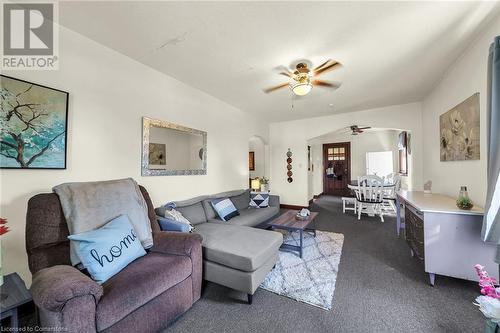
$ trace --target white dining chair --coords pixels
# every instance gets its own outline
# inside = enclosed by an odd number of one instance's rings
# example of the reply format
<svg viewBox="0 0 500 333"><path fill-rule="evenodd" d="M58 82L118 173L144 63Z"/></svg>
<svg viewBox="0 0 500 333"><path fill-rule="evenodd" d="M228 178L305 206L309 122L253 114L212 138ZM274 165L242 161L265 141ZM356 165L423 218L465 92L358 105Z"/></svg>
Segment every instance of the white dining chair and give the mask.
<svg viewBox="0 0 500 333"><path fill-rule="evenodd" d="M365 213L370 215L375 214L379 215L382 222L384 222L382 204L383 206L384 184L384 178L379 177L374 175L365 175L367 176L358 177L358 184L356 192L357 205L358 211L358 220L362 219L360 214Z"/></svg>
<svg viewBox="0 0 500 333"><path fill-rule="evenodd" d="M343 197L341 198L342 202L342 210L344 214L347 210L352 211L356 214L357 214L357 201L356 197ZM356 192L357 186L353 186L348 184L348 187L351 191ZM352 206L352 207L350 206L351 204Z"/></svg>
<svg viewBox="0 0 500 333"><path fill-rule="evenodd" d="M384 187L383 208L386 212L393 214L397 214L396 205L396 192L400 190L401 184L401 175L393 173L389 175Z"/></svg>

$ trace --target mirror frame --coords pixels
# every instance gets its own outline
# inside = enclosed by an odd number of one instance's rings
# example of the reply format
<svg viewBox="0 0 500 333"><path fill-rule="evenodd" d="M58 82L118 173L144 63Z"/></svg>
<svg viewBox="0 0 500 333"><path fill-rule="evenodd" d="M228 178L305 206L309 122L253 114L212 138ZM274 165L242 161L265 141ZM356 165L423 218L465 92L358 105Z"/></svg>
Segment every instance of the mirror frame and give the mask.
<svg viewBox="0 0 500 333"><path fill-rule="evenodd" d="M207 175L207 132L186 127L161 120L153 119L144 116L142 119L143 124L142 135L142 145L141 168L141 176L167 176L190 175ZM170 129L188 133L201 135L203 143L202 146L203 151L202 164L202 169L182 170L173 170L149 169L149 146L150 128L153 127L158 127Z"/></svg>

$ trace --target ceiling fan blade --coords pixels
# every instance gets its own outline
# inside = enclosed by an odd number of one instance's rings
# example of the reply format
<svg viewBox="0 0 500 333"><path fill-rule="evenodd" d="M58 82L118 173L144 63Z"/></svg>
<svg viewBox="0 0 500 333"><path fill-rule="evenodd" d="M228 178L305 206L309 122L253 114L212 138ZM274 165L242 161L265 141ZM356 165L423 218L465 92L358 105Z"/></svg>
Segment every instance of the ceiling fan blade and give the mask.
<svg viewBox="0 0 500 333"><path fill-rule="evenodd" d="M289 72L280 72L279 74L287 77L290 78L293 76L293 73Z"/></svg>
<svg viewBox="0 0 500 333"><path fill-rule="evenodd" d="M290 84L288 83L284 83L270 88L264 89L262 90L266 93L269 93L277 90L288 86Z"/></svg>
<svg viewBox="0 0 500 333"><path fill-rule="evenodd" d="M339 88L341 84L339 83L332 82L320 80L313 80L312 83L313 85L318 86L326 87L335 89Z"/></svg>
<svg viewBox="0 0 500 333"><path fill-rule="evenodd" d="M278 72L283 72L288 74L291 75L293 74L291 70L287 67L283 65L281 65L274 68L274 70Z"/></svg>
<svg viewBox="0 0 500 333"><path fill-rule="evenodd" d="M358 127L358 129L362 130L367 129L371 129L371 127L369 126L365 126L367 127Z"/></svg>
<svg viewBox="0 0 500 333"><path fill-rule="evenodd" d="M341 67L342 65L339 63L335 61L317 70L315 70L313 75L316 76L317 76L327 71L330 71Z"/></svg>
<svg viewBox="0 0 500 333"><path fill-rule="evenodd" d="M313 71L316 71L327 65L329 63L333 61L332 59L329 59L320 65L314 68Z"/></svg>

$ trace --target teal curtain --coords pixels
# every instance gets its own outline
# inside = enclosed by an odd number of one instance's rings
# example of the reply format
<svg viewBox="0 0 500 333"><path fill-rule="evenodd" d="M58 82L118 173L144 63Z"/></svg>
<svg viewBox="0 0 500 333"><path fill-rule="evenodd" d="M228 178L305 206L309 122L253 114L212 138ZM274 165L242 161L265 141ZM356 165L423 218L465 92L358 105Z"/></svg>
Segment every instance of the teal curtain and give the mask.
<svg viewBox="0 0 500 333"><path fill-rule="evenodd" d="M500 245L500 36L497 36L490 48L488 67L487 124L487 140L488 147L487 151L488 167L487 173L488 184L484 218L483 220L482 237L484 241L493 242ZM500 262L500 247L497 251L496 262Z"/></svg>

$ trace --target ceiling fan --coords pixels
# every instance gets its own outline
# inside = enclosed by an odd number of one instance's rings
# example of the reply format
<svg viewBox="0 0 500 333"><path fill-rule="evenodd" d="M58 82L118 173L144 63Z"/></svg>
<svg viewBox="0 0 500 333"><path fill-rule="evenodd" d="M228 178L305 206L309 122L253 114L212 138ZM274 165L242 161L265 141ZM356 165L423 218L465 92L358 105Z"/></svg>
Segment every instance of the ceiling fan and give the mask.
<svg viewBox="0 0 500 333"><path fill-rule="evenodd" d="M320 75L326 72L342 67L342 66L339 62L329 59L312 70L309 69L307 64L303 62L298 63L294 72L289 71L286 67L278 74L286 76L291 79L290 82L283 83L279 85L262 90L266 93L270 93L285 87L289 86L292 91L295 95L302 96L307 95L312 90L313 86L319 86L327 88L335 89L339 88L341 84L336 82L332 82L316 79Z"/></svg>
<svg viewBox="0 0 500 333"><path fill-rule="evenodd" d="M360 127L357 125L350 125L351 135L357 135L364 132L364 130L372 128L370 126Z"/></svg>

